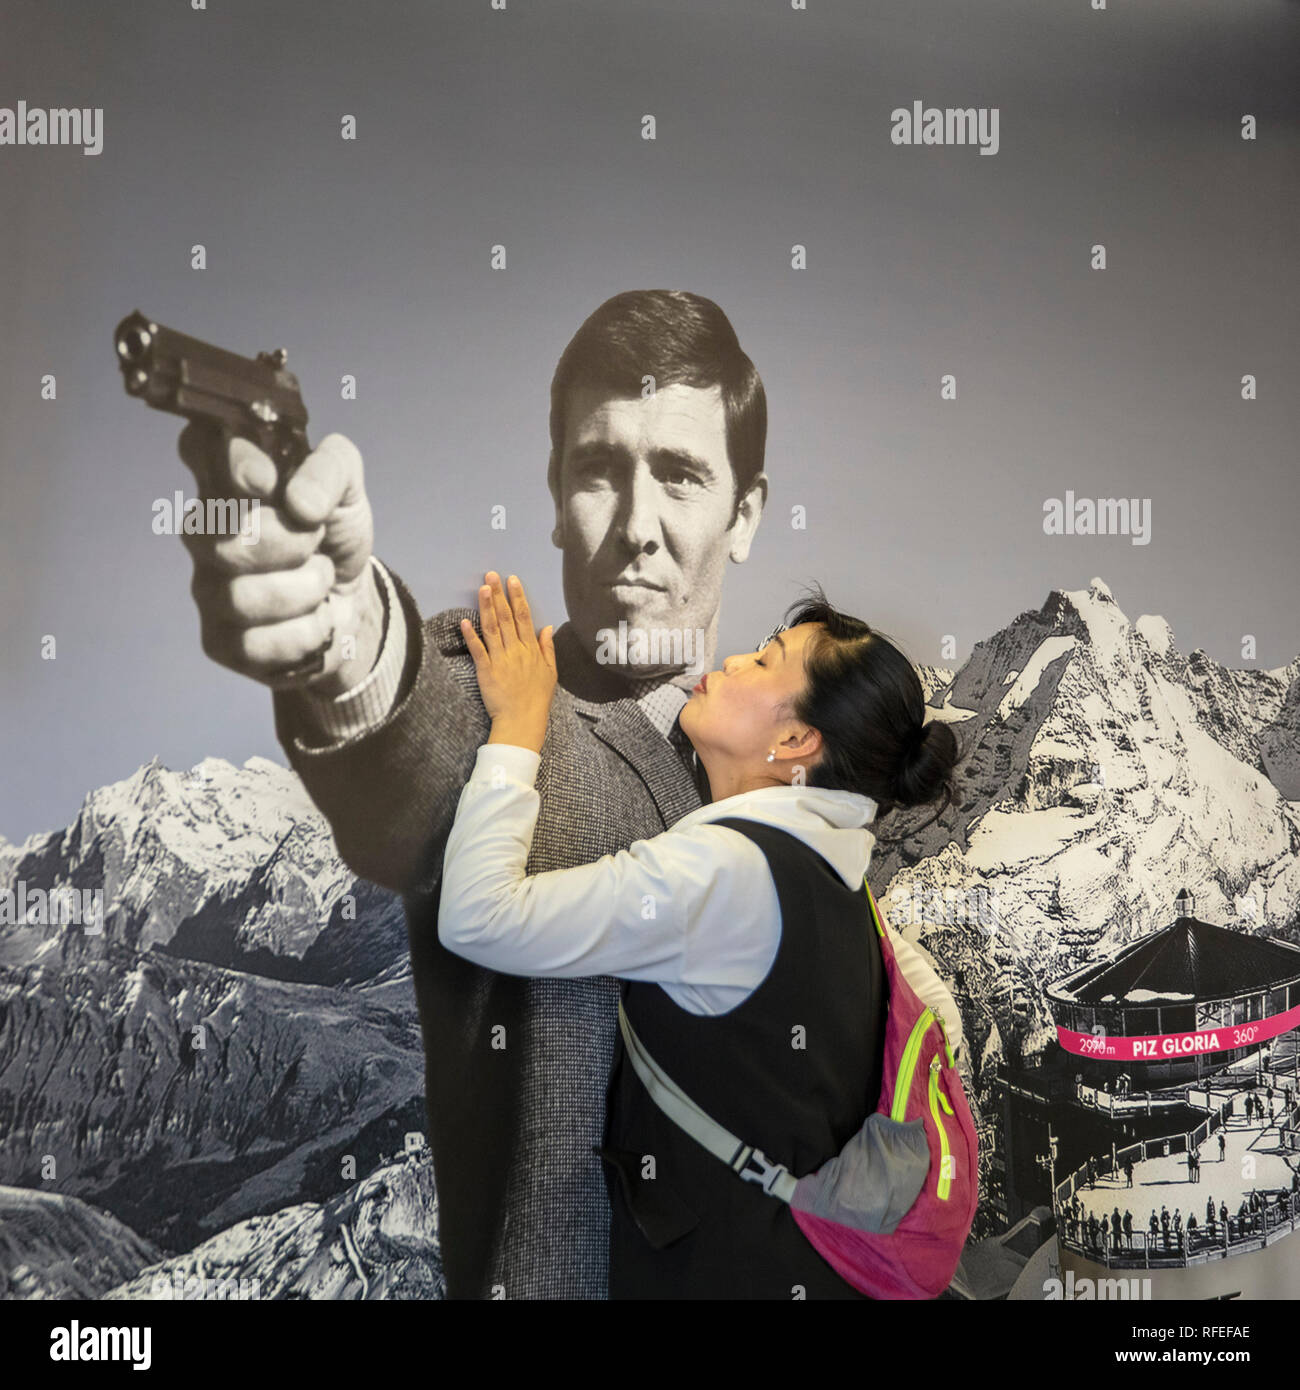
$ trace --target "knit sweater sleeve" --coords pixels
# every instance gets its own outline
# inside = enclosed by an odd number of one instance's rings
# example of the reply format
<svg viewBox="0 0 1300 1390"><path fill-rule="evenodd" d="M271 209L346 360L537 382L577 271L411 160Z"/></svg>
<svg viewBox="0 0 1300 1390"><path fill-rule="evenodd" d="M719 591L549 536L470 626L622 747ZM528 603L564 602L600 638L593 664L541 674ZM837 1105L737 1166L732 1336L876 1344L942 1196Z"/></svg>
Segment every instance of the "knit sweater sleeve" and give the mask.
<svg viewBox="0 0 1300 1390"><path fill-rule="evenodd" d="M342 859L358 875L396 892L428 893L439 877L443 849L461 789L473 769L476 750L489 734L490 721L472 682L473 664L457 624L463 610L451 610L422 622L416 603L398 576L390 576L403 610L407 646L395 704L378 722L346 741L321 747L319 724L298 696L274 694L276 734L311 797L329 821Z"/></svg>

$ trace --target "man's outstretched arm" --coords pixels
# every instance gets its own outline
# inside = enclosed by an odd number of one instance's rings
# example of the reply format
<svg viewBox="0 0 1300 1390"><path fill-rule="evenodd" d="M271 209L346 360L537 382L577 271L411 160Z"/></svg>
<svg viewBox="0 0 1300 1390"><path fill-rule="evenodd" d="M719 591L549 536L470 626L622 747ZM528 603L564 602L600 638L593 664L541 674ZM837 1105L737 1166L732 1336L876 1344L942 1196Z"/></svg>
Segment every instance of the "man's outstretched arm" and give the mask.
<svg viewBox="0 0 1300 1390"><path fill-rule="evenodd" d="M315 802L329 819L342 859L360 876L399 892L423 891L440 872L443 848L462 788L474 766L475 751L488 735L489 721L480 702L453 679L449 659L465 650L455 626L436 619L422 623L414 600L402 582L375 562L387 609L384 636L375 667L361 684L339 697L322 698L307 692L278 692L273 696L277 736Z"/></svg>
<svg viewBox="0 0 1300 1390"><path fill-rule="evenodd" d="M185 536L195 566L192 591L199 612L204 650L213 660L274 690L277 734L313 798L329 820L341 853L355 873L400 892L420 891L435 875L460 790L489 727L481 702L456 682L450 662L466 648L455 625L423 624L409 593L372 561L373 527L359 451L343 435L329 435L304 461L277 498L278 473L271 459L254 445L191 425L181 434L180 455L194 472L204 498L255 499L259 523L255 534ZM320 710L350 705L351 724L340 742ZM356 732L356 716L370 698L372 705ZM385 590L398 596L386 611ZM395 638L385 654L385 635Z"/></svg>

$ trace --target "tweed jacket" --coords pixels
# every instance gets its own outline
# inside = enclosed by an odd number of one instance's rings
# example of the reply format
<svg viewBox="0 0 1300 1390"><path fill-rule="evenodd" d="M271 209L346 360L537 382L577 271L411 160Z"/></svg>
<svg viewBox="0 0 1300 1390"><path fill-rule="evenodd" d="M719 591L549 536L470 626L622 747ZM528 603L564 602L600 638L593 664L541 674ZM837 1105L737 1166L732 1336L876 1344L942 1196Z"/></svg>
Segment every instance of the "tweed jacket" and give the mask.
<svg viewBox="0 0 1300 1390"><path fill-rule="evenodd" d="M426 1108L439 1208L439 1237L449 1297L604 1298L608 1296L609 1208L598 1148L604 1141L607 1085L615 1059L620 982L608 977L569 980L517 978L469 964L439 943L436 918L444 849L462 789L491 727L458 622L477 610L451 608L423 622L408 589L393 575L407 621L408 649L399 701L381 725L337 748L313 749L295 696L275 695L276 733L308 791L331 824L339 852L354 873L404 896L413 978L425 1049ZM702 804L708 793L610 670L597 665L566 623L555 632L558 680L536 784L542 803L526 871L532 873L584 864L659 833Z"/></svg>

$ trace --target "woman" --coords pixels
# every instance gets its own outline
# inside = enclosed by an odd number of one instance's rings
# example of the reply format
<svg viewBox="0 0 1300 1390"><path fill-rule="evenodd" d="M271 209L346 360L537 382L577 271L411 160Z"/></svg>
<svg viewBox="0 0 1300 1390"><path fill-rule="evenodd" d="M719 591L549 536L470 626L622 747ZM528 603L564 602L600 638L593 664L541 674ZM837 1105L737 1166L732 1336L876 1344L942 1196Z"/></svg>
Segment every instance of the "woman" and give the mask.
<svg viewBox="0 0 1300 1390"><path fill-rule="evenodd" d="M524 874L539 802L534 789L557 675L551 627L536 636L523 587L511 575L508 598L495 576L479 590L481 639L467 619L462 625L492 728L461 797L445 854L438 932L446 948L490 969L531 976L613 975L628 981L623 1007L644 1049L704 1109L797 1177L816 1169L856 1133L879 1095L886 996L883 966L863 887L878 809L951 802L958 743L946 723L925 723L923 690L914 669L888 639L831 607L819 590L760 651L731 657L697 684L679 719L707 775L712 800L664 832L591 864L532 876ZM862 1297L827 1265L799 1231L786 1205L737 1175L667 1118L621 1054L610 1088L604 1160L611 1198L610 1297ZM910 981L960 1034L950 995L898 938L890 937Z"/></svg>

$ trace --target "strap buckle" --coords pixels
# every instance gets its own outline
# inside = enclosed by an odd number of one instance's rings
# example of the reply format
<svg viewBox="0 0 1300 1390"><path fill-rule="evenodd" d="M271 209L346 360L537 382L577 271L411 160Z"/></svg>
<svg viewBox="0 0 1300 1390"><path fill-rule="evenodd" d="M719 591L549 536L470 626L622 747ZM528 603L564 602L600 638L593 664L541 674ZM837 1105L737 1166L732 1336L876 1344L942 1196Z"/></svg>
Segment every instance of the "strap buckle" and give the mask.
<svg viewBox="0 0 1300 1390"><path fill-rule="evenodd" d="M774 1185L789 1172L782 1164L774 1163L759 1150L745 1145L730 1166L744 1180L759 1183L765 1192L772 1196Z"/></svg>

